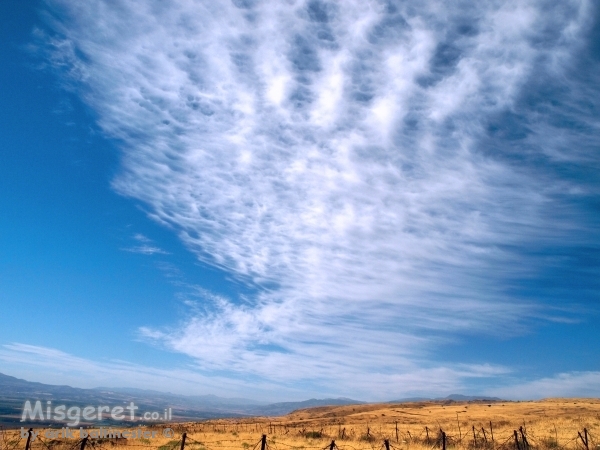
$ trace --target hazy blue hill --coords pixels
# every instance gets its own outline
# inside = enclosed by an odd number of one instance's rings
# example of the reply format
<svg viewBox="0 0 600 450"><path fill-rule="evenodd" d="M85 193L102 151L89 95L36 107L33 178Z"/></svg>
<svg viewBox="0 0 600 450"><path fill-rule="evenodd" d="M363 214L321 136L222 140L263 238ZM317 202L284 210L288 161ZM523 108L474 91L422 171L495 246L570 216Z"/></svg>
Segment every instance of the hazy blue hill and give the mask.
<svg viewBox="0 0 600 450"><path fill-rule="evenodd" d="M69 406L106 405L120 405L133 402L139 407L138 413L157 411L162 411L166 408L172 408L174 420L202 420L221 417L268 416L283 415L298 409L320 406L358 404L363 402L345 398L329 399L313 399L297 402L285 402L268 404L245 398L226 398L213 395L203 395L187 396L164 392L132 388L110 388L104 387L89 389L74 388L69 386L50 385L36 382L30 382L0 373L0 424L11 426L23 426L20 420L25 400L34 402L51 400L54 405L63 403ZM53 422L36 422L40 424Z"/></svg>
<svg viewBox="0 0 600 450"><path fill-rule="evenodd" d="M323 406L333 406L355 404L364 404L364 402L346 398L330 398L328 399L310 399L305 401L295 402L284 402L269 404L255 409L256 414L272 416L281 415L300 409Z"/></svg>
<svg viewBox="0 0 600 450"><path fill-rule="evenodd" d="M435 402L450 401L464 402L469 401L505 401L502 399L497 397L487 396L471 396L459 394L452 394L445 397L430 398L426 397L412 397L389 401L388 403L405 403L414 402L431 401Z"/></svg>

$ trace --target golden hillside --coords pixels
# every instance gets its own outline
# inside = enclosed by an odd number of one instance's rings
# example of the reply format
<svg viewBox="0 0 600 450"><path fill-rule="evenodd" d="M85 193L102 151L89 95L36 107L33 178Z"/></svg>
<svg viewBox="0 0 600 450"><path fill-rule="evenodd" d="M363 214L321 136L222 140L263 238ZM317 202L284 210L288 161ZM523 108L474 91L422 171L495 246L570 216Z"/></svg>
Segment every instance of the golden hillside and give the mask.
<svg viewBox="0 0 600 450"><path fill-rule="evenodd" d="M245 419L216 420L197 423L167 424L143 429L158 431L158 437L154 439L91 439L88 444L97 449L118 447L145 447L149 449L180 450L183 433L186 433L185 450L262 450L261 436L265 433L264 450L329 450L332 445L339 450L385 450L386 445L392 450L431 450L443 447L442 429L445 435L446 448L461 450L558 450L563 449L600 450L600 399L547 399L542 401L520 402L427 402L392 404L374 404L310 408L296 411L286 416ZM80 446L81 442L70 440L37 441L31 444L31 450L54 450L57 446L68 450ZM16 432L4 432L0 444L0 450L25 449L25 443ZM166 426L172 428L175 434L170 438L163 437L161 433Z"/></svg>

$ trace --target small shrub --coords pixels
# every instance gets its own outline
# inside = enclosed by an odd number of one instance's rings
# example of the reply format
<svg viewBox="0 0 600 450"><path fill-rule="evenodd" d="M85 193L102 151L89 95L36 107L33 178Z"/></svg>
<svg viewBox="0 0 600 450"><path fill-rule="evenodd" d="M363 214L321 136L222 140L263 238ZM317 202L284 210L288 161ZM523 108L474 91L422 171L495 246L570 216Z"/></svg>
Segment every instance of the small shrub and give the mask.
<svg viewBox="0 0 600 450"><path fill-rule="evenodd" d="M165 444L163 445L158 448L158 450L172 450L176 447L179 442L178 440L172 440Z"/></svg>
<svg viewBox="0 0 600 450"><path fill-rule="evenodd" d="M322 433L319 431L309 431L305 433L305 437L308 438L319 439L323 437Z"/></svg>
<svg viewBox="0 0 600 450"><path fill-rule="evenodd" d="M560 447L556 439L552 437L548 437L550 438L542 438L540 442L544 448L553 450L557 449L561 448Z"/></svg>

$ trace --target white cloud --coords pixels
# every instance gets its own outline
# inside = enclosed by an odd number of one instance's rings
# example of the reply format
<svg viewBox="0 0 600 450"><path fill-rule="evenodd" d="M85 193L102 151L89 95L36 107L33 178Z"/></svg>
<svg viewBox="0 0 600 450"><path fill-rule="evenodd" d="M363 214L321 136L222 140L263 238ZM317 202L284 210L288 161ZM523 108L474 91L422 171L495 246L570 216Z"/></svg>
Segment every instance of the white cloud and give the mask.
<svg viewBox="0 0 600 450"><path fill-rule="evenodd" d="M190 395L212 394L227 397L240 396L262 401L303 400L310 396L322 395L322 391L312 390L314 387L261 380L254 377L235 377L203 371L196 366L161 368L134 364L115 358L96 360L79 357L56 349L19 343L5 344L0 349L0 360L3 366L3 372L32 381L85 388L104 387L132 387L164 391L166 385L169 392ZM394 384L397 388L387 392L388 397L382 399L391 400L390 396L417 393L441 394L462 389L464 380L485 377L493 377L507 372L506 368L486 365L457 365L445 367L441 366L426 369L415 368L402 374L390 374L378 373L368 377L361 376L357 379L350 374L339 373L342 385L328 387L333 395L342 395L352 388L353 399L369 399L370 392L365 381L380 388Z"/></svg>
<svg viewBox="0 0 600 450"><path fill-rule="evenodd" d="M520 399L532 399L552 397L591 397L595 398L600 396L600 372L594 371L584 371L580 372L568 372L559 374L530 381L526 381L502 388L490 390L490 394L499 396L503 398Z"/></svg>
<svg viewBox="0 0 600 450"><path fill-rule="evenodd" d="M256 398L267 395L273 389L273 385L256 381L252 384L253 392L248 391L249 383L215 375L207 376L199 373L191 367L174 369L152 367L131 363L115 358L100 360L93 360L80 357L52 348L16 343L3 345L0 349L0 360L5 373L32 381L42 382L48 384L69 385L81 388L110 387L132 387L157 390L189 395L196 394L218 393L231 398L235 393Z"/></svg>
<svg viewBox="0 0 600 450"><path fill-rule="evenodd" d="M333 387L336 382L352 389L377 377L371 392L379 392L406 377L418 385L418 371L436 367L427 359L428 352L451 332L502 333L520 328L515 316L526 318L541 314L534 303L506 295L505 280L535 275L535 268L515 264L515 249L550 233L560 234L560 221L550 227L540 216L552 196L570 186L564 182L551 184L480 150L477 143L486 136L486 119L513 107L526 81L550 59L552 70L559 71L587 25L585 0L565 2L572 14L549 15L542 1L483 2L465 5L458 2L411 2L392 7L376 2L256 2L247 9L228 2L178 1L166 7L145 0L124 2L47 0L64 20L53 23L60 35L50 38L54 61L67 62L69 76L80 83L82 96L97 112L105 133L123 142L123 167L113 186L119 192L147 203L154 219L173 227L197 257L259 287L256 297L244 303L221 299L174 329L141 329L141 335L195 358L201 367L251 373L270 380L312 380ZM550 23L563 38L539 46ZM160 250L147 244L134 248L149 254Z"/></svg>
<svg viewBox="0 0 600 450"><path fill-rule="evenodd" d="M123 248L122 250L133 253L138 253L146 255L161 254L167 254L169 253L163 250L158 247L150 245L142 245L133 247Z"/></svg>
<svg viewBox="0 0 600 450"><path fill-rule="evenodd" d="M165 255L169 253L155 245L153 245L153 241L144 235L137 232L132 238L137 241L141 244L125 248L121 250L133 253L137 253L146 255L161 254Z"/></svg>
<svg viewBox="0 0 600 450"><path fill-rule="evenodd" d="M3 371L33 381L86 388L103 387L134 387L147 389L164 390L167 385L170 392L188 395L216 394L227 397L240 396L250 397L262 401L279 401L292 398L302 400L311 395L319 395L318 391L312 392L304 387L252 379L234 378L229 376L202 373L197 367L191 366L180 368L160 368L129 363L118 359L92 360L75 356L57 349L17 343L3 345L0 349L0 360L3 364ZM376 400L388 400L414 395L445 395L450 392L466 392L465 387L471 380L479 378L496 379L513 375L510 370L502 366L457 364L456 365L421 368L416 367L401 374L378 373L358 376L348 373L338 373L339 385L329 391L336 395L342 395L350 391L355 399L372 400L370 385L383 389L390 386L396 387L386 392L387 397L380 397ZM488 389L484 394L507 399L532 399L554 397L597 397L600 393L600 373L591 371L561 373L553 376L527 381L516 381L502 388Z"/></svg>

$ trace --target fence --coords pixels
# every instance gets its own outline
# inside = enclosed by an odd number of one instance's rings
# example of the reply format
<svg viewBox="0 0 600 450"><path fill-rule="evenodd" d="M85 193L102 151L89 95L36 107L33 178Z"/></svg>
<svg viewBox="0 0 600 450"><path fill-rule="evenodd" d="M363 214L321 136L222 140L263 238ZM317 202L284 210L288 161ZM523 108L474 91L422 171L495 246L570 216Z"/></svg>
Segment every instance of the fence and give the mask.
<svg viewBox="0 0 600 450"><path fill-rule="evenodd" d="M546 438L539 438L522 426L514 430L509 436L495 437L492 421L488 431L484 428L478 429L473 425L469 433L462 434L459 423L458 435L451 435L440 429L434 433L427 425L418 436L412 436L409 430L406 434L400 433L396 422L395 435L384 439L377 438L367 424L365 433L357 437L357 445L351 445L352 439L343 427L338 427L337 437L329 441L330 436L326 436L322 431L308 431L304 428L297 430L297 435L309 440L328 440L327 446L296 445L279 441L275 435L270 438L264 433L251 450L279 450L307 450L405 450L411 445L419 445L430 450L462 447L471 450L531 450L535 449L556 450L574 447L578 450L595 450L600 448L586 427L570 440L559 445L557 441L550 441ZM31 428L25 433L1 429L0 450L100 450L117 446L124 447L143 447L148 450L155 448L159 450L214 450L226 448L241 448L250 450L250 445L238 439L200 440L195 439L191 436L208 430L198 431L199 424L179 425L173 426L180 436L180 439L171 439L168 443L153 447L147 439L128 439L120 437L105 437L94 440L88 436L78 439L45 439L39 434L35 435ZM286 426L278 437L289 435L290 428ZM267 428L271 431L276 430L270 422ZM213 424L213 433L218 432L217 425Z"/></svg>

